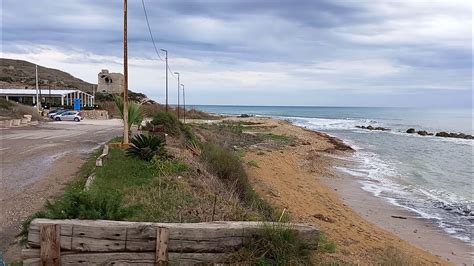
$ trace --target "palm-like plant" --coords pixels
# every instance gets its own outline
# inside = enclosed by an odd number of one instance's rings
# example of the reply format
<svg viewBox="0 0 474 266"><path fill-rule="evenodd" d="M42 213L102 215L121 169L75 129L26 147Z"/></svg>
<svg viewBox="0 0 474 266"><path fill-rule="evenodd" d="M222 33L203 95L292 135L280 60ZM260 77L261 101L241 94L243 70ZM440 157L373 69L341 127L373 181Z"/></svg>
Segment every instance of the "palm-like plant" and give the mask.
<svg viewBox="0 0 474 266"><path fill-rule="evenodd" d="M131 128L132 125L139 125L142 123L144 116L143 111L140 104L139 104L135 102L129 102L128 109L128 128ZM119 111L122 118L123 120L123 98L119 96L115 96L114 99L116 105Z"/></svg>
<svg viewBox="0 0 474 266"><path fill-rule="evenodd" d="M127 156L137 157L143 160L150 161L152 160L154 156L158 156L162 158L166 158L165 142L163 138L152 135L149 136L142 134L136 135L131 139L131 144L127 151Z"/></svg>

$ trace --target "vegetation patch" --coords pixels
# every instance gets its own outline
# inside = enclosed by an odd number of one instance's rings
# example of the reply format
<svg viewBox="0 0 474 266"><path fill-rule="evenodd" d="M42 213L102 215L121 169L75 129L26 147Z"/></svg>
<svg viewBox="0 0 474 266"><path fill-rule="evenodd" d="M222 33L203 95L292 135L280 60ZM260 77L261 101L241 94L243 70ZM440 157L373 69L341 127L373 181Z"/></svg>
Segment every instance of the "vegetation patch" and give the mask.
<svg viewBox="0 0 474 266"><path fill-rule="evenodd" d="M271 133L267 133L262 135L267 139L274 141L277 141L286 142L290 140L290 137L286 136L287 135L282 135Z"/></svg>
<svg viewBox="0 0 474 266"><path fill-rule="evenodd" d="M152 119L151 124L157 126L161 126L163 127L163 131L168 134L174 136L178 135L180 127L179 124L180 124L176 116L173 114L169 112L157 112L153 117L153 121Z"/></svg>
<svg viewBox="0 0 474 266"><path fill-rule="evenodd" d="M258 164L255 160L250 160L252 161L248 161L247 164L252 167L260 168Z"/></svg>
<svg viewBox="0 0 474 266"><path fill-rule="evenodd" d="M157 136L140 134L141 135L135 135L131 140L131 146L127 150L127 155L132 157L136 157L146 161L150 161L156 156L160 158L166 158L167 154L164 146L165 142L163 138Z"/></svg>
<svg viewBox="0 0 474 266"><path fill-rule="evenodd" d="M253 265L307 265L311 264L308 250L304 242L299 239L294 231L286 224L264 223L261 228L262 232L261 236L255 237L244 244L244 248L237 253L235 259L238 261L244 261Z"/></svg>
<svg viewBox="0 0 474 266"><path fill-rule="evenodd" d="M330 240L323 234L321 234L319 239L318 246L318 251L324 253L335 253L337 248L337 246L335 242Z"/></svg>

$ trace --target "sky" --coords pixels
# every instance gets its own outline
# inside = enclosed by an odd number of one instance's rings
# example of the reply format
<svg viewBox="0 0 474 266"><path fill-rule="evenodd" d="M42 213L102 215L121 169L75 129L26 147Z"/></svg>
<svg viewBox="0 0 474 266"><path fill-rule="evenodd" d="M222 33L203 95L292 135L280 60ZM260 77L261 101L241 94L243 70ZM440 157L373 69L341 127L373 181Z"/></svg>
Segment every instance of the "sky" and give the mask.
<svg viewBox="0 0 474 266"><path fill-rule="evenodd" d="M363 1L297 0L226 0L202 1L180 0L144 0L157 48L168 49L170 70L180 72L181 82L185 85L187 104L257 105L444 107L472 107L472 49L472 6L469 0L426 1L422 0ZM91 83L97 83L97 74L102 69L118 72L123 72L123 2L118 0L23 0L1 0L1 57L27 60L40 65L60 69ZM155 52L147 26L141 0L129 0L129 88L160 102L165 101L165 65ZM170 74L169 85L171 104L177 100L177 80Z"/></svg>

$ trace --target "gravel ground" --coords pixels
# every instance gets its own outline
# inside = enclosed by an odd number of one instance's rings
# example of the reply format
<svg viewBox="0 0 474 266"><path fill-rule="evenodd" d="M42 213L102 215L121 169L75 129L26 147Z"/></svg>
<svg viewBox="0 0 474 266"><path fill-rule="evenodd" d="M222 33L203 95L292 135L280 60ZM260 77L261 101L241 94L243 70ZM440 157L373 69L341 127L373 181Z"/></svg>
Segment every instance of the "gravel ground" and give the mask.
<svg viewBox="0 0 474 266"><path fill-rule="evenodd" d="M19 245L15 244L15 236L20 232L21 222L42 207L47 199L51 199L59 194L67 183L71 180L92 151L115 136L121 136L121 120L86 120L78 123L64 121L43 123L37 126L31 126L22 128L0 129L0 251L7 261L19 260Z"/></svg>

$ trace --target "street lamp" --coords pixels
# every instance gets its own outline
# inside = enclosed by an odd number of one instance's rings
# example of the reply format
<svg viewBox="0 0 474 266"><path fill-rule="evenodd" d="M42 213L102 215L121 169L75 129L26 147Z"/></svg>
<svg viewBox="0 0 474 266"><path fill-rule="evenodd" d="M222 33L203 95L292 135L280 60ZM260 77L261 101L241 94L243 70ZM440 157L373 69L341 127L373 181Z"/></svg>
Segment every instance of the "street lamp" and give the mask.
<svg viewBox="0 0 474 266"><path fill-rule="evenodd" d="M174 72L174 74L176 74L178 78L178 92L177 107L177 113L178 121L180 117L179 113L180 114L179 110L180 102L180 73L178 72Z"/></svg>
<svg viewBox="0 0 474 266"><path fill-rule="evenodd" d="M168 67L169 69L168 64L168 51L164 49L160 49L160 50L165 52L166 70L165 68L166 76L166 102L165 109L167 113L168 111Z"/></svg>
<svg viewBox="0 0 474 266"><path fill-rule="evenodd" d="M183 92L183 111L184 125L186 122L186 111L185 96L185 91L184 84L181 84Z"/></svg>

